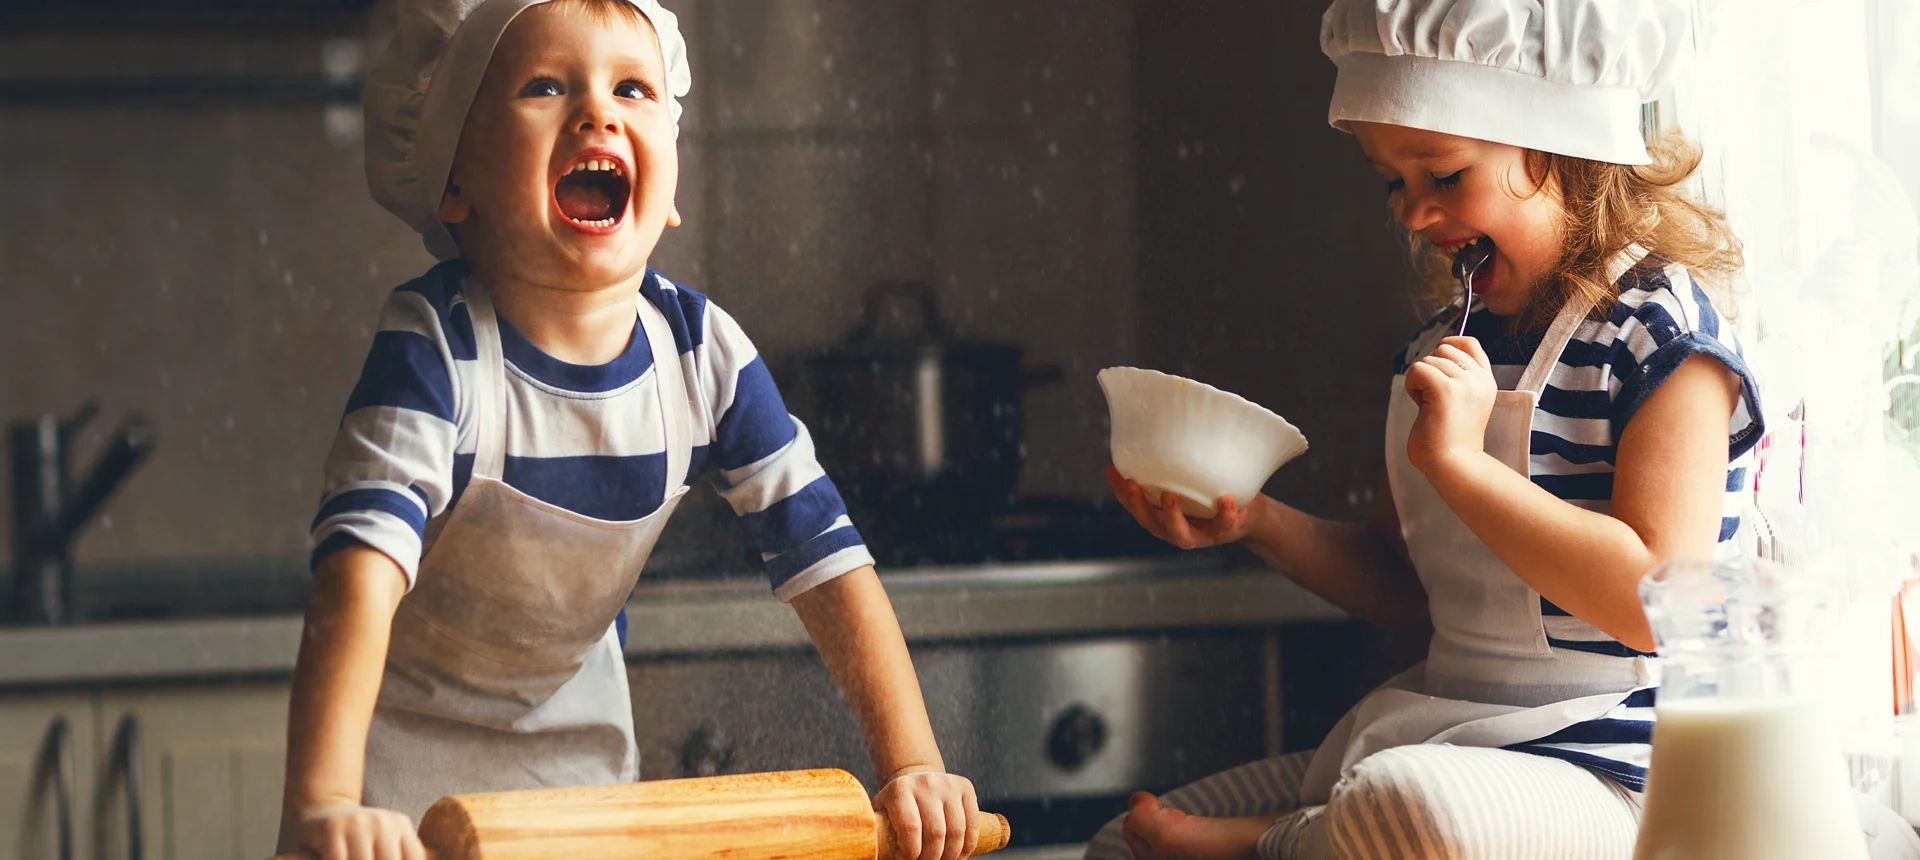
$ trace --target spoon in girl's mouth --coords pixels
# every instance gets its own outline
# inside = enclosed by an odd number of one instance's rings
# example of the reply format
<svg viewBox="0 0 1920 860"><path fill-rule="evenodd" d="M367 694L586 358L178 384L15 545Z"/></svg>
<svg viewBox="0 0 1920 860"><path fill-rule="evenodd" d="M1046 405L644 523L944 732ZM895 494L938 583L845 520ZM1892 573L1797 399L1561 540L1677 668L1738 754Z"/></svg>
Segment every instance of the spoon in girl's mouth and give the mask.
<svg viewBox="0 0 1920 860"><path fill-rule="evenodd" d="M1488 237L1483 236L1462 247L1456 254L1452 267L1452 274L1461 281L1464 290L1463 307L1459 335L1464 336L1468 316L1473 298L1473 279L1477 273L1491 258L1494 247L1492 240Z"/></svg>

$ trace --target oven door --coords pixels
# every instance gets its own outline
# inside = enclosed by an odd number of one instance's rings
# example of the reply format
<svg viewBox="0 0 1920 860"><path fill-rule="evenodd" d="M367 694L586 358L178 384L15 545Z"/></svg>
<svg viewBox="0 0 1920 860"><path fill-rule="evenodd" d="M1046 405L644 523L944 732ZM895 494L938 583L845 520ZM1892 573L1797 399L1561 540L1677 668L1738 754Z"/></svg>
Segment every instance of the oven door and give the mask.
<svg viewBox="0 0 1920 860"><path fill-rule="evenodd" d="M1266 755L1278 729L1267 703L1271 653L1261 632L1249 631L1228 634L1136 637L916 646L912 655L947 767L974 780L984 805L1009 815L1022 845L1083 840L1136 790L1163 790ZM819 659L812 651L708 658L657 660L636 664L630 669L644 779L740 772L832 766L847 769L875 787L859 729Z"/></svg>

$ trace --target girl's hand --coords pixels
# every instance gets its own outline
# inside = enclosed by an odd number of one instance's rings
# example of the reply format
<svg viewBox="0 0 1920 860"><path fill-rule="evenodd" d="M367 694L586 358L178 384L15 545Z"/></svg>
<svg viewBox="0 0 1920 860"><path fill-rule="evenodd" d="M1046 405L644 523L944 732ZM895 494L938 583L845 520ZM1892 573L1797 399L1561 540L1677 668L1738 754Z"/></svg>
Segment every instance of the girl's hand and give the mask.
<svg viewBox="0 0 1920 860"><path fill-rule="evenodd" d="M294 823L293 850L309 852L319 860L425 860L426 854L409 817L399 812L362 806L356 803L341 803L304 810Z"/></svg>
<svg viewBox="0 0 1920 860"><path fill-rule="evenodd" d="M1265 495L1257 495L1246 509L1242 509L1234 498L1228 496L1218 499L1216 515L1210 519L1189 520L1181 510L1177 497L1172 492L1165 493L1160 506L1156 507L1148 501L1141 486L1122 475L1114 466L1108 465L1106 472L1110 487L1115 496L1141 526L1157 537L1183 549L1193 549L1236 542L1246 536L1256 510L1266 502Z"/></svg>
<svg viewBox="0 0 1920 860"><path fill-rule="evenodd" d="M901 773L892 777L874 798L873 809L886 813L895 833L898 860L964 860L977 842L979 810L975 787L967 778L931 769Z"/></svg>
<svg viewBox="0 0 1920 860"><path fill-rule="evenodd" d="M1471 337L1448 337L1430 355L1411 366L1405 376L1405 391L1420 410L1408 440L1408 455L1413 467L1424 472L1431 466L1463 452L1483 452L1486 428L1498 388L1491 371L1491 363L1478 340Z"/></svg>

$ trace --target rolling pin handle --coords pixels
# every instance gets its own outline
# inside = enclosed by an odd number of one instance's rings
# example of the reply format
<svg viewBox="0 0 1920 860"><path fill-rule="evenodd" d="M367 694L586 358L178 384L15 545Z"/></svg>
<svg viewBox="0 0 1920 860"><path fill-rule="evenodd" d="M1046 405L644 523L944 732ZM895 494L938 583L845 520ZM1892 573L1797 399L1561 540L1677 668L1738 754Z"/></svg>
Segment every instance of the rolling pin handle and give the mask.
<svg viewBox="0 0 1920 860"><path fill-rule="evenodd" d="M1004 815L982 811L978 815L978 832L971 856L1002 850L1008 845L1010 837L1010 826ZM875 810L874 815L876 842L875 860L894 860L898 857L897 842L890 820L884 811Z"/></svg>

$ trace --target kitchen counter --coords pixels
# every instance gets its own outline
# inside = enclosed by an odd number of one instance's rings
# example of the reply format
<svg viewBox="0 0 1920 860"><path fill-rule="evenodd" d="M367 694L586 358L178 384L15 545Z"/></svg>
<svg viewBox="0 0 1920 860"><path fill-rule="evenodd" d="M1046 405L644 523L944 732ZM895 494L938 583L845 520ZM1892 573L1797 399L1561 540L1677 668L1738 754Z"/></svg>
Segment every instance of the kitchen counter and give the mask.
<svg viewBox="0 0 1920 860"><path fill-rule="evenodd" d="M1266 627L1296 621L1342 618L1341 612L1272 571L1203 557L1035 563L902 570L882 575L909 642L977 641L1186 629ZM303 622L296 614L0 629L0 688L45 688L187 679L262 677L291 673ZM797 617L760 582L748 580L643 582L629 606L628 658L802 649L810 643Z"/></svg>

